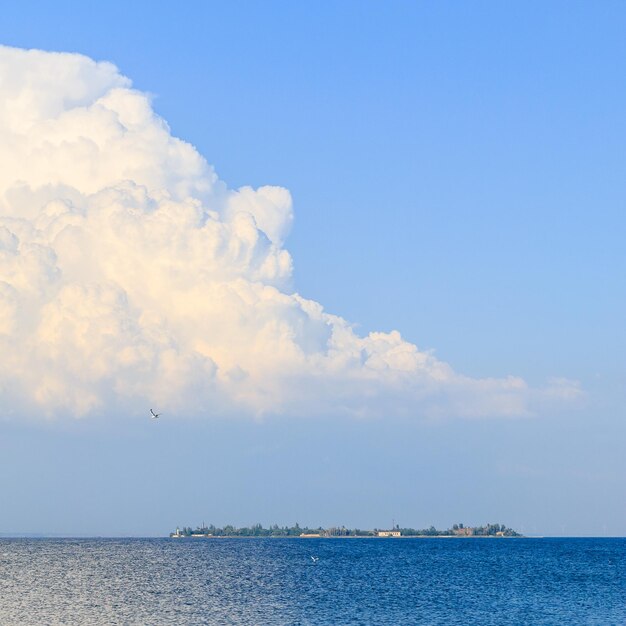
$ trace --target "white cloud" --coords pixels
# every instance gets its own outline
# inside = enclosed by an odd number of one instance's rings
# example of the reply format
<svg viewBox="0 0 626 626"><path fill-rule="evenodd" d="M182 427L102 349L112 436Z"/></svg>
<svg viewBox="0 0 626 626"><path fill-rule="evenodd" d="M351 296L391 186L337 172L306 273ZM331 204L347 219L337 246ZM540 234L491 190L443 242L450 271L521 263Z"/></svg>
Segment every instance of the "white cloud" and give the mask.
<svg viewBox="0 0 626 626"><path fill-rule="evenodd" d="M283 244L293 219L290 193L281 187L228 189L193 146L172 136L165 122L154 113L148 95L138 92L110 63L97 63L81 55L0 48L0 398L17 415L86 416L112 404L129 415L153 405L172 414L202 414L209 405L213 414L305 414L507 416L528 414L540 397L569 400L581 391L562 379L544 390L532 390L520 378L473 379L455 373L450 366L402 339L397 331L358 336L347 321L325 312L322 305L290 292L292 261Z"/></svg>

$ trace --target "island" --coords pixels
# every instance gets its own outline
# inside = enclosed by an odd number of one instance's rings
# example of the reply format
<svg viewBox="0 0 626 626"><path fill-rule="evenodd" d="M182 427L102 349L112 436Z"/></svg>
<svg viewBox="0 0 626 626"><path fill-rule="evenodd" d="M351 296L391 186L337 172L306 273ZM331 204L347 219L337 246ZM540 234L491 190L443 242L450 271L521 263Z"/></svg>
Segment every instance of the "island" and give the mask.
<svg viewBox="0 0 626 626"><path fill-rule="evenodd" d="M398 524L389 529L380 529L376 528L371 530L351 529L344 527L316 528L302 527L297 523L292 527L273 525L267 528L259 524L239 528L232 525L217 527L212 524L208 526L204 523L194 529L184 526L169 534L170 538L239 538L272 537L322 538L359 537L393 538L412 537L416 538L441 537L461 538L474 537L522 537L522 535L511 528L499 523L476 526L466 526L462 523L454 524L451 528L444 530L439 530L432 526L426 529L401 528Z"/></svg>

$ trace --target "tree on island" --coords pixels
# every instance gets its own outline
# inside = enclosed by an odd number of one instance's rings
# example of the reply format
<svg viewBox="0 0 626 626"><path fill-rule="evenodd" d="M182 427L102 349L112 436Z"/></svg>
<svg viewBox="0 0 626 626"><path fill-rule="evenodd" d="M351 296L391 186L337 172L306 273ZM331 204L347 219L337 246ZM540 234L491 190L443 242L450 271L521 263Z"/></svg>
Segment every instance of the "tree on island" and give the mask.
<svg viewBox="0 0 626 626"><path fill-rule="evenodd" d="M190 527L184 527L171 535L184 537L193 536L236 537L298 537L302 535L318 535L328 537L369 537L378 536L378 529L369 530L349 529L344 526L325 529L321 527L316 528L302 527L297 523L291 527L274 524L268 528L264 528L262 524L258 523L248 527L238 528L232 525L227 525L222 528L218 528L212 524L208 526L199 526L194 530ZM401 536L410 537L465 536L490 536L517 537L522 536L514 530L498 523L474 527L467 527L462 523L456 523L448 530L438 530L432 525L426 529L401 528L396 524L394 530L400 531Z"/></svg>

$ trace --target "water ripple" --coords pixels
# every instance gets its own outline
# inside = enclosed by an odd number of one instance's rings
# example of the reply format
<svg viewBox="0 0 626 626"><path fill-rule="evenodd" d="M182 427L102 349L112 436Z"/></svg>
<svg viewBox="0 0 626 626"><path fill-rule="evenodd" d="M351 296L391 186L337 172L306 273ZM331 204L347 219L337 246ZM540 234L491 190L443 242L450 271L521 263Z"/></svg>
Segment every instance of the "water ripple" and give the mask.
<svg viewBox="0 0 626 626"><path fill-rule="evenodd" d="M550 626L554 625L617 626L626 624L626 539L547 539L483 540L274 539L119 539L52 540L0 539L0 625L153 625L288 625L357 624L449 626Z"/></svg>

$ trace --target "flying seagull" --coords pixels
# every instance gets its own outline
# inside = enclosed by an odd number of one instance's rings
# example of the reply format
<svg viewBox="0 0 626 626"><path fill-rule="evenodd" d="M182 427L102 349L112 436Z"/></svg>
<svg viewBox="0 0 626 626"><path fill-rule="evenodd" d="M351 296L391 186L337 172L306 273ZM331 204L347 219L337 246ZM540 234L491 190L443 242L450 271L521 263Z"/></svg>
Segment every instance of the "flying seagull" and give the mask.
<svg viewBox="0 0 626 626"><path fill-rule="evenodd" d="M159 418L162 413L153 413L155 412L151 409L150 408L150 412L151 414L153 419Z"/></svg>

